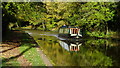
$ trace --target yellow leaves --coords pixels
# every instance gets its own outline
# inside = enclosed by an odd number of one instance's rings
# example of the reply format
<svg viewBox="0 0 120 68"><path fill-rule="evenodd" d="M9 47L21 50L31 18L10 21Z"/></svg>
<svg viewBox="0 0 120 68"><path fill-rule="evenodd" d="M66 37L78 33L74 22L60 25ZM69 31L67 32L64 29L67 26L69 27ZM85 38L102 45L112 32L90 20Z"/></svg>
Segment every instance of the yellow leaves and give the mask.
<svg viewBox="0 0 120 68"><path fill-rule="evenodd" d="M5 56L3 55L1 56L0 57L1 58L5 58Z"/></svg>
<svg viewBox="0 0 120 68"><path fill-rule="evenodd" d="M40 19L46 20L46 18L42 18Z"/></svg>
<svg viewBox="0 0 120 68"><path fill-rule="evenodd" d="M63 21L59 21L57 24L60 26L66 23Z"/></svg>
<svg viewBox="0 0 120 68"><path fill-rule="evenodd" d="M27 53L30 55L32 53Z"/></svg>
<svg viewBox="0 0 120 68"><path fill-rule="evenodd" d="M32 63L29 64L32 65Z"/></svg>
<svg viewBox="0 0 120 68"><path fill-rule="evenodd" d="M47 18L52 17L52 15L48 15L46 16Z"/></svg>

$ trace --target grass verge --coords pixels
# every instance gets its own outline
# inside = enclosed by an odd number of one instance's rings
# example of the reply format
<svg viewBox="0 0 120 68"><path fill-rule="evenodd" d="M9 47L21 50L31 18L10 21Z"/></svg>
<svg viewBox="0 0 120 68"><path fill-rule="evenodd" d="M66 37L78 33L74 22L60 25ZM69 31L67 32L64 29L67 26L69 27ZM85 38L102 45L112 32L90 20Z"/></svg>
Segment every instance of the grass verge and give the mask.
<svg viewBox="0 0 120 68"><path fill-rule="evenodd" d="M0 66L13 66L19 68L20 64L17 60L18 59L13 59L5 63L3 61L2 65L1 63ZM6 58L1 58L4 59Z"/></svg>
<svg viewBox="0 0 120 68"><path fill-rule="evenodd" d="M23 54L23 55L31 64L31 66L45 66L45 65L42 60L39 54L36 49L36 48L33 47L31 48L28 46L25 45L35 45L33 44L24 44L19 48L20 50L20 52L22 52L26 50L26 49L30 49Z"/></svg>
<svg viewBox="0 0 120 68"><path fill-rule="evenodd" d="M16 67L16 66L20 67L20 65L23 66L19 63L26 63L26 59L28 62L28 63L24 65L26 65L30 64L30 66L45 66L44 61L43 63L43 59L41 59L41 57L36 48L37 48L37 45L32 37L23 31L18 30L14 30L9 32L8 32L4 38L4 41L3 42L7 44L9 43L13 43L10 45L14 46L18 46L18 49L16 50L15 51L19 50L18 51L18 53L16 54L19 54L11 57L10 55L10 58L5 58L3 57L2 59L3 63L2 61L2 66L9 66ZM20 62L16 59L19 58L21 56L25 57L22 59L24 59L23 61L21 58L22 62ZM13 52L11 51L13 50L9 50L9 51L13 53L10 54L14 53L14 51ZM1 67L1 63L0 65Z"/></svg>
<svg viewBox="0 0 120 68"><path fill-rule="evenodd" d="M29 36L29 35L25 33L26 34L23 34L24 39L23 37L22 42L22 43L19 49L21 53L24 52L23 54L24 58L28 60L28 62L32 63L31 64L31 66L45 66L44 61L43 63L43 59L41 59L41 57L36 48L37 48L37 43L35 43L34 39Z"/></svg>

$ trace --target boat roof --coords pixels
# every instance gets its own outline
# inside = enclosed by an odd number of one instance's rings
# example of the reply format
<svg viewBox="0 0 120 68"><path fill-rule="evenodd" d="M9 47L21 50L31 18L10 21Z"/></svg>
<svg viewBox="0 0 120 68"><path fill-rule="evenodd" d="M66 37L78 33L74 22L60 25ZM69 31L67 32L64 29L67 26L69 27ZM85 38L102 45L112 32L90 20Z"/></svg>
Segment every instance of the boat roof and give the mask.
<svg viewBox="0 0 120 68"><path fill-rule="evenodd" d="M79 27L71 26L63 26L61 27L59 28L77 28Z"/></svg>

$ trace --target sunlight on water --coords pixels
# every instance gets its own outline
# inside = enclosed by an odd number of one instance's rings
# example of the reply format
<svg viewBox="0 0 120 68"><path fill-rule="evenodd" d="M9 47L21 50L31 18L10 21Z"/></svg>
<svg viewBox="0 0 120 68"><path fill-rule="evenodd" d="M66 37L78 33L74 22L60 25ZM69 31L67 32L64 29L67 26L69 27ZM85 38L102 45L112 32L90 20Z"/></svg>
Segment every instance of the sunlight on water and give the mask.
<svg viewBox="0 0 120 68"><path fill-rule="evenodd" d="M58 34L50 34L50 32L43 32L46 34L42 34L32 33L28 31L25 31L26 33L31 34L40 35L53 36L61 40L67 40L64 38L58 37Z"/></svg>

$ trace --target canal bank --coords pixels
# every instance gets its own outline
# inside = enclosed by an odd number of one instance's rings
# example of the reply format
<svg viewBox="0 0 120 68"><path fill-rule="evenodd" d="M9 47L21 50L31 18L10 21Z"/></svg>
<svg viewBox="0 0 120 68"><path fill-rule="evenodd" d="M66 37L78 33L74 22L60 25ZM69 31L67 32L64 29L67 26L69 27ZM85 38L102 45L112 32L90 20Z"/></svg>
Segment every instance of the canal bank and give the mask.
<svg viewBox="0 0 120 68"><path fill-rule="evenodd" d="M23 31L15 30L13 31L8 32L8 33L4 38L1 45L0 50L0 52L2 55L0 58L2 58L2 66L16 66L20 67L24 66L28 67L29 65L29 67L36 66L51 66L53 65L49 62L50 61L45 59L47 59L45 55L43 54L45 53L42 53L39 47L32 37ZM45 58L42 58L43 57ZM47 61L44 61L45 60Z"/></svg>

